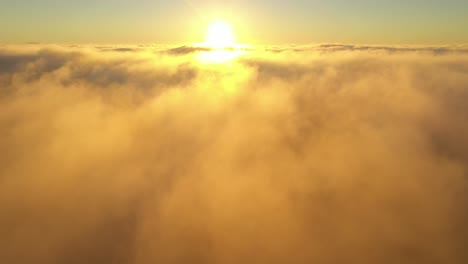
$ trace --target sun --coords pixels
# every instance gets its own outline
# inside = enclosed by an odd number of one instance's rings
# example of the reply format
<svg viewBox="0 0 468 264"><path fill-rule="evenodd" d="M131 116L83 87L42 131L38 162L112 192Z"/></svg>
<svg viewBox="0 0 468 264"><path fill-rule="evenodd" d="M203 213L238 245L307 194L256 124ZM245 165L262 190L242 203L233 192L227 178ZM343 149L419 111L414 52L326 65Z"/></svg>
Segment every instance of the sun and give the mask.
<svg viewBox="0 0 468 264"><path fill-rule="evenodd" d="M206 44L214 48L223 48L231 46L234 44L234 37L233 32L231 26L227 23L223 21L217 21L209 25L207 35Z"/></svg>
<svg viewBox="0 0 468 264"><path fill-rule="evenodd" d="M246 52L244 49L247 45L236 44L232 28L229 24L221 20L219 20L209 24L206 37L205 42L196 45L208 48L208 50L200 52L197 55L198 60L203 64L225 64L227 65Z"/></svg>

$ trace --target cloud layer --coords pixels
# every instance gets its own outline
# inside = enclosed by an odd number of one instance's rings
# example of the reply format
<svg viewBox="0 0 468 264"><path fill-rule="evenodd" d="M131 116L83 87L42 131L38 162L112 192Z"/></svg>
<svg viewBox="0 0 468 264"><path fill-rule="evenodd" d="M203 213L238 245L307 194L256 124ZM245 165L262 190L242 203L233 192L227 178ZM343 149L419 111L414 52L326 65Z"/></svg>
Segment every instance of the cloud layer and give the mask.
<svg viewBox="0 0 468 264"><path fill-rule="evenodd" d="M309 47L258 47L245 50L245 54L225 63L211 63L199 55L212 53L209 48L184 46L179 48L140 46L125 47L57 46L33 45L0 47L0 263L396 263L467 263L468 238L468 56L466 47L372 47L330 44Z"/></svg>

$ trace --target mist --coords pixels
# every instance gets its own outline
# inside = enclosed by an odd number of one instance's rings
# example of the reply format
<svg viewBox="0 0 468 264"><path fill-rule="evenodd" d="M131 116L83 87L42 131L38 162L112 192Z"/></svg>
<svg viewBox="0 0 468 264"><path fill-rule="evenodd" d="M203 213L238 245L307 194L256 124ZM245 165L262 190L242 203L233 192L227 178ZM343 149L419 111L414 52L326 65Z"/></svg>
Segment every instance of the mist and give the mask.
<svg viewBox="0 0 468 264"><path fill-rule="evenodd" d="M468 254L468 50L466 46L423 47L369 46L330 44L302 46L262 46L246 48L240 55L222 62L205 59L212 51L205 47L133 46L66 46L36 44L0 47L0 263L234 263L467 263Z"/></svg>

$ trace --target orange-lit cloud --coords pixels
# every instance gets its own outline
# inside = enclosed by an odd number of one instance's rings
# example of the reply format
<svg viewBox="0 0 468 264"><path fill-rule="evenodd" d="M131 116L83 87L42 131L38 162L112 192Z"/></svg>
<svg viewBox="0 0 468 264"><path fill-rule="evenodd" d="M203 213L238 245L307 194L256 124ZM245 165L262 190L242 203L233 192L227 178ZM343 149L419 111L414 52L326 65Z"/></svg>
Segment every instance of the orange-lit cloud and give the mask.
<svg viewBox="0 0 468 264"><path fill-rule="evenodd" d="M468 259L465 248L468 242L467 214L468 190L468 51L466 47L384 47L325 44L300 47L257 47L225 64L204 64L197 61L195 53L211 51L202 47L106 46L4 46L0 48L0 263L406 263L465 263Z"/></svg>

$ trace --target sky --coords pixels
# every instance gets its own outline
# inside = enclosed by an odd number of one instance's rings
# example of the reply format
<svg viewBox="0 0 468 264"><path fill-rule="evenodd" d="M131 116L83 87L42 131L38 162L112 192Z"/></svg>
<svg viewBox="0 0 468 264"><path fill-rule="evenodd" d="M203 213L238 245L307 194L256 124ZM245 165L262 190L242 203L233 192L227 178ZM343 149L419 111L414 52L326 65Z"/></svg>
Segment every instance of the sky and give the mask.
<svg viewBox="0 0 468 264"><path fill-rule="evenodd" d="M214 20L224 20L231 24L234 29L237 41L242 43L263 44L353 43L360 44L463 44L468 42L467 16L468 6L464 0L415 0L411 1L397 0L337 0L321 1L315 0L265 1L227 0L223 1L205 0L175 0L171 1L149 0L134 1L126 0L84 0L80 1L62 0L0 0L0 43L12 44L30 42L53 43L91 43L134 44L148 43L171 44L184 44L203 40L207 26Z"/></svg>

